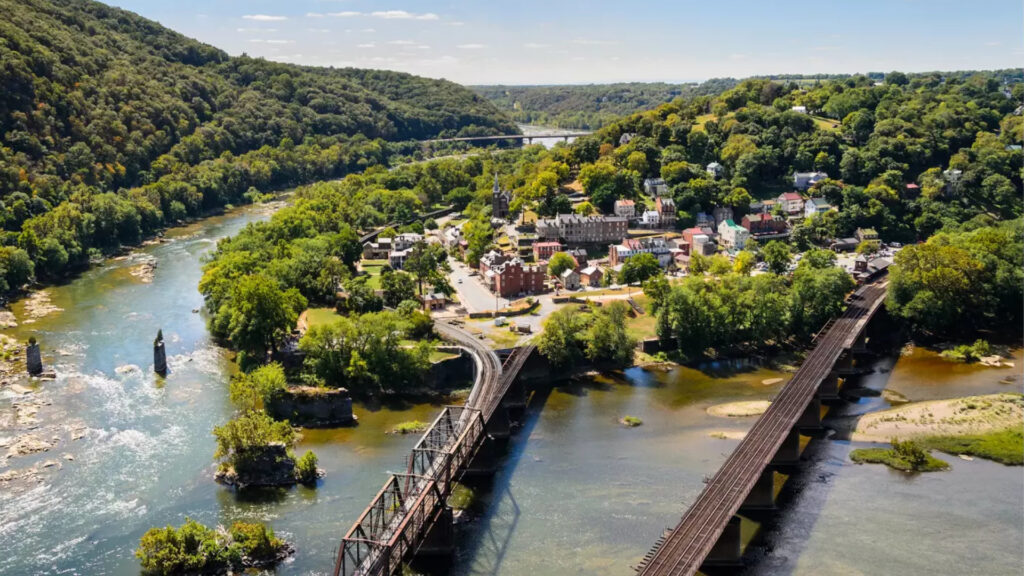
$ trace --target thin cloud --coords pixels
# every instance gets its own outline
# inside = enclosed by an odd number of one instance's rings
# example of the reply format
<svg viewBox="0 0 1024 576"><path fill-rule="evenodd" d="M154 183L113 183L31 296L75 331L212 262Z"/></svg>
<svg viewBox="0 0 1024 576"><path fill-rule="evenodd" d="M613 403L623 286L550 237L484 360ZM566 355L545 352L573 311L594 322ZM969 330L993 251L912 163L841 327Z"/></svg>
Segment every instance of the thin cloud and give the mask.
<svg viewBox="0 0 1024 576"><path fill-rule="evenodd" d="M243 15L242 18L244 19L256 21L283 21L289 19L285 16L283 16L260 14L253 14L249 15Z"/></svg>
<svg viewBox="0 0 1024 576"><path fill-rule="evenodd" d="M314 12L308 12L304 15L308 18L324 18L326 14Z"/></svg>
<svg viewBox="0 0 1024 576"><path fill-rule="evenodd" d="M523 44L523 47L529 49L538 49L549 48L550 44L536 43L531 42Z"/></svg>
<svg viewBox="0 0 1024 576"><path fill-rule="evenodd" d="M456 46L457 49L472 50L481 49L487 46L483 44L472 43L467 44L461 44Z"/></svg>
<svg viewBox="0 0 1024 576"><path fill-rule="evenodd" d="M360 44L356 45L357 48L366 49L371 48L375 48L377 44L373 43L363 43L365 44Z"/></svg>
<svg viewBox="0 0 1024 576"><path fill-rule="evenodd" d="M415 45L416 43L415 41L409 40L391 40L393 41L388 41L388 44L395 45Z"/></svg>
<svg viewBox="0 0 1024 576"><path fill-rule="evenodd" d="M328 13L327 16L335 17L346 18L361 16L362 14L361 12L353 11L342 11L338 12Z"/></svg>
<svg viewBox="0 0 1024 576"><path fill-rule="evenodd" d="M276 44L293 44L294 40L269 39L268 39L250 39L249 42L253 43Z"/></svg>
<svg viewBox="0 0 1024 576"><path fill-rule="evenodd" d="M440 18L437 14L431 13L425 13L419 14L413 13L403 10L388 10L384 11L375 11L370 13L369 16L377 18L388 19L399 19L430 20L439 20Z"/></svg>
<svg viewBox="0 0 1024 576"><path fill-rule="evenodd" d="M240 27L235 30L240 33L260 33L258 32L274 33L278 30L274 28L248 28Z"/></svg>
<svg viewBox="0 0 1024 576"><path fill-rule="evenodd" d="M620 43L618 41L610 40L591 39L581 38L576 38L571 41L571 43L579 45L616 45Z"/></svg>

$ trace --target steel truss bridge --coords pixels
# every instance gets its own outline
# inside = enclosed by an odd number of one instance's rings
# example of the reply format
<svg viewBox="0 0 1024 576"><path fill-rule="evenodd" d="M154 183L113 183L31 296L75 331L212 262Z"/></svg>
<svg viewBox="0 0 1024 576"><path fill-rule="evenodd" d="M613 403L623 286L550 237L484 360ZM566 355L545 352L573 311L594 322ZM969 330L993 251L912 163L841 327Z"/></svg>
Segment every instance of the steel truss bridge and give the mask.
<svg viewBox="0 0 1024 576"><path fill-rule="evenodd" d="M454 484L481 450L494 423L506 416L501 409L502 402L535 347L532 343L514 350L503 363L493 351L482 344L473 334L450 324L439 322L434 326L441 336L468 349L475 361L475 382L465 406L446 406L413 448L408 459L406 472L392 475L341 541L333 572L334 576L388 576L400 571L403 562L408 561L423 544L434 525L443 531L445 522L451 524L446 503Z"/></svg>

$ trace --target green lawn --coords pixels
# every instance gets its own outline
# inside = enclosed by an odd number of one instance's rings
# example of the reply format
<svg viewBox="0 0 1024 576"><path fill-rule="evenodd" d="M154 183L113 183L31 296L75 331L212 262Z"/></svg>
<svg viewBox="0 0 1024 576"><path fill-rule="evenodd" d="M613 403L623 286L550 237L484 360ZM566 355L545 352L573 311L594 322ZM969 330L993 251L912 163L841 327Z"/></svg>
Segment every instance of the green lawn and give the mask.
<svg viewBox="0 0 1024 576"><path fill-rule="evenodd" d="M331 323L335 320L340 317L333 308L328 308L310 308L305 311L305 324L307 330L312 327L318 325L322 325Z"/></svg>
<svg viewBox="0 0 1024 576"><path fill-rule="evenodd" d="M367 281L367 286L375 290L380 290L380 277L383 267L387 265L387 261L381 260L365 260L360 263L361 270L368 276Z"/></svg>
<svg viewBox="0 0 1024 576"><path fill-rule="evenodd" d="M812 116L811 117L814 121L816 126L820 129L828 131L837 131L841 125L838 121L818 116Z"/></svg>

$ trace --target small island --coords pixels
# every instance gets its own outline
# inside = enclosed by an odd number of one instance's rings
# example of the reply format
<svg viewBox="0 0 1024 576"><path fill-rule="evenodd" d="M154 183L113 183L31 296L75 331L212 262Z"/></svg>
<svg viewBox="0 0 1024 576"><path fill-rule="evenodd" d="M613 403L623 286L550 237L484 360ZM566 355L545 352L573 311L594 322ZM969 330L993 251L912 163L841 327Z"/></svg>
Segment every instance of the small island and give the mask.
<svg viewBox="0 0 1024 576"><path fill-rule="evenodd" d="M852 450L849 457L856 463L881 463L897 470L908 472L928 472L949 469L948 463L944 461L933 457L923 448L912 440L900 441L894 438L891 442L891 448L865 448Z"/></svg>
<svg viewBox="0 0 1024 576"><path fill-rule="evenodd" d="M167 576L193 574L212 575L250 568L270 568L294 553L294 546L275 536L272 529L261 523L236 522L227 530L221 527L212 529L186 517L185 523L179 527L152 528L143 535L135 555L140 560L143 574Z"/></svg>

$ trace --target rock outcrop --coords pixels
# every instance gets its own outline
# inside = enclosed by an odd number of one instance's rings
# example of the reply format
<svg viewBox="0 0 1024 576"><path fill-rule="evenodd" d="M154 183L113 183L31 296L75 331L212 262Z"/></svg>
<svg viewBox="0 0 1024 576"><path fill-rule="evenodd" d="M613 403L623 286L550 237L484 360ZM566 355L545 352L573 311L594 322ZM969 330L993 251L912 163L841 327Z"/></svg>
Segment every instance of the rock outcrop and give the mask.
<svg viewBox="0 0 1024 576"><path fill-rule="evenodd" d="M352 408L352 400L347 389L335 388L301 387L291 387L285 392L276 396L266 407L268 414L279 420L287 420L294 425L306 427L334 427L352 424L355 420Z"/></svg>
<svg viewBox="0 0 1024 576"><path fill-rule="evenodd" d="M273 443L261 448L247 450L245 454L237 455L233 458L235 465L219 471L216 476L217 481L242 488L253 486L289 486L296 483L295 470L295 460L289 455L287 447L282 443Z"/></svg>

